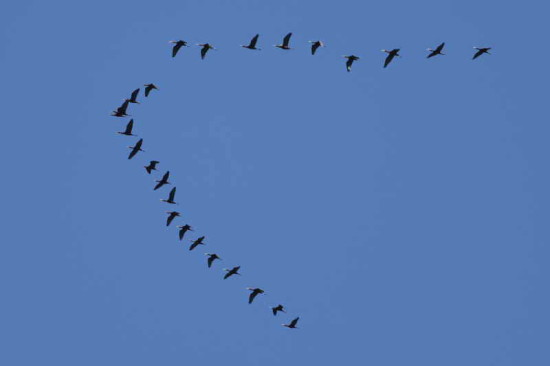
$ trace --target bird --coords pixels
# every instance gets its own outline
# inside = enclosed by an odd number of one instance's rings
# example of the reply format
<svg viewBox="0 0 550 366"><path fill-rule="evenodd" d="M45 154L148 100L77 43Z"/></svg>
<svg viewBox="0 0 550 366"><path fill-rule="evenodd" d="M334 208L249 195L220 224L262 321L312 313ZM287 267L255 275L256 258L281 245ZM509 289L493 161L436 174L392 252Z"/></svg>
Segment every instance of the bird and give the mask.
<svg viewBox="0 0 550 366"><path fill-rule="evenodd" d="M280 304L276 306L271 308L274 316L276 316L278 311L285 313L286 313L285 309L284 309L283 305Z"/></svg>
<svg viewBox="0 0 550 366"><path fill-rule="evenodd" d="M382 51L388 54L388 55L385 60L384 64L384 68L386 68L391 62L394 58L396 56L400 57L399 53L400 49L396 49L388 50L383 49Z"/></svg>
<svg viewBox="0 0 550 366"><path fill-rule="evenodd" d="M169 215L167 219L166 227L167 226L169 226L174 219L176 217L180 216L180 213L176 211L167 211L166 213Z"/></svg>
<svg viewBox="0 0 550 366"><path fill-rule="evenodd" d="M296 317L296 318L292 320L289 324L281 324L284 326L288 328L293 329L297 328L296 325L299 319L299 317Z"/></svg>
<svg viewBox="0 0 550 366"><path fill-rule="evenodd" d="M225 269L223 270L227 272L224 276L224 280L232 276L233 275L240 275L242 274L238 273L240 266L236 266L231 269Z"/></svg>
<svg viewBox="0 0 550 366"><path fill-rule="evenodd" d="M211 45L208 43L204 43L206 44L197 44L197 45L202 47L201 50L201 59L204 59L208 51L211 49L215 50L215 48Z"/></svg>
<svg viewBox="0 0 550 366"><path fill-rule="evenodd" d="M128 116L127 111L128 105L130 101L127 99L125 99L122 105L119 107L114 111L113 111L111 115L117 117L124 117Z"/></svg>
<svg viewBox="0 0 550 366"><path fill-rule="evenodd" d="M174 45L172 49L172 57L175 57L182 46L183 47L188 47L187 44L187 42L183 40L179 40L177 41L171 40L173 41L168 41Z"/></svg>
<svg viewBox="0 0 550 366"><path fill-rule="evenodd" d="M354 55L351 55L347 56L342 56L347 59L346 64L346 69L349 73L351 71L351 67L354 61L358 60L361 58L359 57Z"/></svg>
<svg viewBox="0 0 550 366"><path fill-rule="evenodd" d="M437 55L445 55L442 51L445 45L445 42L442 43L434 49L429 48L426 50L431 52L430 53L427 57L428 58L430 58Z"/></svg>
<svg viewBox="0 0 550 366"><path fill-rule="evenodd" d="M256 48L256 46L259 36L259 34L256 34L250 41L248 45L241 45L241 47L253 50L261 50L260 48Z"/></svg>
<svg viewBox="0 0 550 366"><path fill-rule="evenodd" d="M167 171L160 180L156 180L157 183L155 187L154 186L154 190L156 190L163 186L163 185L170 184L170 183L168 180L170 173L171 172Z"/></svg>
<svg viewBox="0 0 550 366"><path fill-rule="evenodd" d="M311 54L314 55L319 47L323 47L325 46L323 42L318 40L319 41L310 41L308 42L312 44L311 47Z"/></svg>
<svg viewBox="0 0 550 366"><path fill-rule="evenodd" d="M161 201L167 203L172 204L176 204L176 202L174 200L176 191L176 187L173 187L170 192L169 195L168 199L161 199Z"/></svg>
<svg viewBox="0 0 550 366"><path fill-rule="evenodd" d="M292 35L292 33L289 33L284 37L283 42L284 43L277 45L274 46L281 49L287 50L291 49L289 46L290 39Z"/></svg>
<svg viewBox="0 0 550 366"><path fill-rule="evenodd" d="M148 84L143 85L146 87L145 90L145 97L148 97L149 93L154 89L158 90L158 87L152 83Z"/></svg>
<svg viewBox="0 0 550 366"><path fill-rule="evenodd" d="M151 160L148 166L144 166L144 167L149 175L153 170L157 170L156 167L157 164L159 164L159 161L157 161Z"/></svg>
<svg viewBox="0 0 550 366"><path fill-rule="evenodd" d="M132 149L128 157L128 159L132 159L137 153L137 152L142 151L141 147L143 143L143 139L141 139L133 146L128 147Z"/></svg>
<svg viewBox="0 0 550 366"><path fill-rule="evenodd" d="M214 254L206 253L204 254L208 256L207 262L209 269L212 265L212 264L216 259L221 260L221 259L217 254L213 253Z"/></svg>
<svg viewBox="0 0 550 366"><path fill-rule="evenodd" d="M193 241L189 249L190 251L194 249L199 245L206 245L203 242L203 241L205 238L205 236L202 236L197 239Z"/></svg>
<svg viewBox="0 0 550 366"><path fill-rule="evenodd" d="M132 135L133 123L133 119L131 119L126 126L125 130L122 132L117 132L117 134L129 136L137 136L133 134Z"/></svg>
<svg viewBox="0 0 550 366"><path fill-rule="evenodd" d="M132 92L131 95L130 99L128 101L131 103L135 103L139 104L139 102L137 102L137 97L139 93L140 89L141 88L138 88Z"/></svg>
<svg viewBox="0 0 550 366"><path fill-rule="evenodd" d="M184 236L187 231L193 231L191 227L192 226L185 224L187 225L181 225L176 227L180 229L179 232L179 239L182 240Z"/></svg>
<svg viewBox="0 0 550 366"><path fill-rule="evenodd" d="M474 55L472 59L474 60L480 56L485 53L490 54L492 54L491 53L487 51L491 50L491 47L472 47L478 51L474 54Z"/></svg>
<svg viewBox="0 0 550 366"><path fill-rule="evenodd" d="M246 289L251 291L248 302L250 304L254 301L255 297L259 294L261 294L265 293L265 291L259 288L250 288L250 287Z"/></svg>

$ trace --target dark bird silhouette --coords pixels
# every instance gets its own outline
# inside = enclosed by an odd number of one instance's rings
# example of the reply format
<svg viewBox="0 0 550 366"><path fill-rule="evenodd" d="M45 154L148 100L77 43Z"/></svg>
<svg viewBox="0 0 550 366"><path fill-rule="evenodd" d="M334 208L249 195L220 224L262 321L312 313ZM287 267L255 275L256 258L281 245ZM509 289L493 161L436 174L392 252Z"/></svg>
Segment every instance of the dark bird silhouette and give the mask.
<svg viewBox="0 0 550 366"><path fill-rule="evenodd" d="M206 44L198 44L198 46L201 46L201 59L204 59L208 51L211 49L215 50L215 48L211 45L208 43L204 43Z"/></svg>
<svg viewBox="0 0 550 366"><path fill-rule="evenodd" d="M149 93L154 89L158 90L158 87L152 83L148 84L145 84L145 97L148 97Z"/></svg>
<svg viewBox="0 0 550 366"><path fill-rule="evenodd" d="M427 51L430 51L430 54L426 57L428 58L435 57L433 56L440 55L445 55L442 51L445 45L445 42L443 42L435 49L428 48Z"/></svg>
<svg viewBox="0 0 550 366"><path fill-rule="evenodd" d="M204 254L208 256L207 263L209 268L211 267L214 261L214 260L218 259L219 260L221 259L217 254L213 253L214 254L206 253Z"/></svg>
<svg viewBox="0 0 550 366"><path fill-rule="evenodd" d="M133 91L129 100L127 100L131 103L135 103L139 104L139 102L137 102L137 97L139 93L140 89L141 88L137 88L137 89Z"/></svg>
<svg viewBox="0 0 550 366"><path fill-rule="evenodd" d="M159 161L156 161L152 160L154 161L150 161L149 165L144 167L149 175L150 174L153 170L157 170L156 167L157 164L159 164Z"/></svg>
<svg viewBox="0 0 550 366"><path fill-rule="evenodd" d="M253 50L260 50L260 48L256 48L256 46L259 36L259 34L257 34L249 41L251 42L247 45L240 45L244 48L250 49Z"/></svg>
<svg viewBox="0 0 550 366"><path fill-rule="evenodd" d="M118 107L115 111L113 111L111 115L117 117L124 117L128 116L127 111L128 106L130 101L127 99L126 98L122 105Z"/></svg>
<svg viewBox="0 0 550 366"><path fill-rule="evenodd" d="M288 324L281 324L284 326L288 328L293 329L297 328L296 326L299 320L299 317L298 317L294 319Z"/></svg>
<svg viewBox="0 0 550 366"><path fill-rule="evenodd" d="M482 47L484 48L475 47L473 48L477 50L477 51L474 55L472 59L474 60L480 56L485 53L487 54L491 54L491 53L487 51L491 50L491 47Z"/></svg>
<svg viewBox="0 0 550 366"><path fill-rule="evenodd" d="M289 46L290 39L292 35L292 33L289 33L284 37L283 42L284 43L277 45L274 46L281 49L287 50L291 49Z"/></svg>
<svg viewBox="0 0 550 366"><path fill-rule="evenodd" d="M271 308L274 316L276 316L278 311L285 313L286 313L285 309L284 309L283 305L280 304L276 306Z"/></svg>
<svg viewBox="0 0 550 366"><path fill-rule="evenodd" d="M240 266L236 266L231 269L225 269L223 270L227 272L224 276L224 280L234 275L241 275L238 272L240 268Z"/></svg>
<svg viewBox="0 0 550 366"><path fill-rule="evenodd" d="M143 151L141 148L141 147L143 143L143 139L141 139L133 146L128 147L132 149L128 157L128 159L132 159L139 151Z"/></svg>
<svg viewBox="0 0 550 366"><path fill-rule="evenodd" d="M183 40L179 40L177 41L171 40L173 41L168 41L174 45L172 49L172 57L175 57L182 46L183 47L188 47L187 44L187 42Z"/></svg>
<svg viewBox="0 0 550 366"><path fill-rule="evenodd" d="M180 213L176 211L167 211L166 213L169 215L167 219L166 227L167 226L169 226L174 219L176 217L180 216Z"/></svg>
<svg viewBox="0 0 550 366"><path fill-rule="evenodd" d="M265 291L259 288L252 288L248 287L250 288L246 288L251 291L248 302L250 304L254 301L255 297L259 294L261 294L265 293Z"/></svg>
<svg viewBox="0 0 550 366"><path fill-rule="evenodd" d="M351 70L351 69L353 62L360 59L360 57L354 55L351 55L347 56L342 56L347 59L346 64L346 69L349 73Z"/></svg>
<svg viewBox="0 0 550 366"><path fill-rule="evenodd" d="M154 186L154 190L156 190L163 186L167 184L170 184L170 182L168 181L170 173L171 172L167 171L160 180L156 180L157 183L155 187Z"/></svg>
<svg viewBox="0 0 550 366"><path fill-rule="evenodd" d="M308 42L312 44L311 47L311 54L314 55L319 47L324 47L324 43L321 41L310 41Z"/></svg>
<svg viewBox="0 0 550 366"><path fill-rule="evenodd" d="M394 58L394 57L399 56L397 57L401 56L399 54L400 49L396 49L388 50L383 49L382 51L388 54L388 55L385 60L384 64L384 68L385 68L391 63Z"/></svg>
<svg viewBox="0 0 550 366"><path fill-rule="evenodd" d="M203 242L205 238L205 236L202 236L197 239L193 241L189 249L191 251L197 247L199 245L206 245Z"/></svg>
<svg viewBox="0 0 550 366"><path fill-rule="evenodd" d="M132 135L133 123L133 119L131 119L126 126L125 130L122 132L117 132L117 134L129 136L137 136L133 134Z"/></svg>
<svg viewBox="0 0 550 366"><path fill-rule="evenodd" d="M192 226L185 224L187 225L177 226L180 230L179 231L179 239L181 240L183 239L186 232L189 231L193 231L191 227Z"/></svg>
<svg viewBox="0 0 550 366"><path fill-rule="evenodd" d="M174 200L176 191L176 187L173 187L170 192L169 195L168 199L161 199L161 201L167 203L172 204L176 204L176 202Z"/></svg>

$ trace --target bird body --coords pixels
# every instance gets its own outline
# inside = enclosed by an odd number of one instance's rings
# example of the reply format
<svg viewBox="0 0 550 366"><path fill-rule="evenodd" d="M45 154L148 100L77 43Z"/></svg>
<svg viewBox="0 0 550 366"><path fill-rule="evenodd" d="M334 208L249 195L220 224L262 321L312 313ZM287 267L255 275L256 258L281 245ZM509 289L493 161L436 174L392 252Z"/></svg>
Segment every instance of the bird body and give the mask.
<svg viewBox="0 0 550 366"><path fill-rule="evenodd" d="M284 326L288 328L293 329L298 328L296 327L298 320L299 322L299 317L298 317L294 319L288 324L281 324Z"/></svg>
<svg viewBox="0 0 550 366"><path fill-rule="evenodd" d="M117 132L117 134L129 136L137 136L133 134L132 135L133 123L133 119L131 119L126 126L125 131L119 132Z"/></svg>
<svg viewBox="0 0 550 366"><path fill-rule="evenodd" d="M208 256L207 262L208 266L209 269L211 267L213 263L216 259L220 260L221 259L217 254L213 253L213 254L208 253L204 254Z"/></svg>
<svg viewBox="0 0 550 366"><path fill-rule="evenodd" d="M113 111L111 115L117 117L124 117L128 116L127 111L128 106L130 101L127 99L125 99L122 105L118 107L115 111Z"/></svg>
<svg viewBox="0 0 550 366"><path fill-rule="evenodd" d="M251 40L248 45L241 45L241 47L253 50L261 50L261 49L256 47L257 42L259 37L259 34L256 34Z"/></svg>
<svg viewBox="0 0 550 366"><path fill-rule="evenodd" d="M191 251L197 247L199 245L206 245L203 242L205 238L205 236L202 236L197 239L193 241L189 249Z"/></svg>
<svg viewBox="0 0 550 366"><path fill-rule="evenodd" d="M275 47L286 50L290 50L291 49L289 46L290 39L292 35L292 33L289 33L284 37L283 42L284 43L277 45L275 45Z"/></svg>
<svg viewBox="0 0 550 366"><path fill-rule="evenodd" d="M442 51L445 45L445 42L442 43L434 49L429 48L426 50L430 51L430 54L426 57L428 58L435 57L433 56L440 55L445 55Z"/></svg>
<svg viewBox="0 0 550 366"><path fill-rule="evenodd" d="M180 49L182 47L183 47L187 46L187 42L183 40L180 40L176 41L170 41L170 43L174 44L173 48L172 49L172 57L175 57Z"/></svg>
<svg viewBox="0 0 550 366"><path fill-rule="evenodd" d="M193 231L191 227L192 226L185 224L187 225L180 226L176 226L180 229L179 232L179 239L182 240L184 236L187 231Z"/></svg>
<svg viewBox="0 0 550 366"><path fill-rule="evenodd" d="M158 87L155 85L151 83L149 84L145 84L145 93L144 91L145 97L148 97L149 93L154 89L158 90Z"/></svg>
<svg viewBox="0 0 550 366"><path fill-rule="evenodd" d="M168 181L170 173L168 170L163 176L161 179L156 181L157 183L155 187L154 186L154 190L156 190L163 186L163 185L170 184L170 182Z"/></svg>
<svg viewBox="0 0 550 366"><path fill-rule="evenodd" d="M198 46L201 46L201 59L204 59L207 53L210 49L214 49L215 51L215 48L211 45L208 43L204 43L206 44L198 44Z"/></svg>
<svg viewBox="0 0 550 366"><path fill-rule="evenodd" d="M259 294L264 294L265 292L263 289L259 288L246 288L251 291L248 302L250 304L254 301L255 297Z"/></svg>
<svg viewBox="0 0 550 366"><path fill-rule="evenodd" d="M311 42L311 54L314 55L319 47L324 47L324 43L323 42L318 40L319 41L309 41L310 44Z"/></svg>
<svg viewBox="0 0 550 366"><path fill-rule="evenodd" d="M271 308L274 316L278 315L277 314L277 312L281 312L285 313L286 312L283 306L283 305L280 304L276 306Z"/></svg>
<svg viewBox="0 0 550 366"><path fill-rule="evenodd" d="M150 173L154 170L158 170L156 168L156 166L159 162L160 161L156 161L152 160L154 161L150 161L149 165L144 167L146 170L148 174L152 174Z"/></svg>
<svg viewBox="0 0 550 366"><path fill-rule="evenodd" d="M176 187L173 187L170 192L169 195L168 199L164 200L165 199L161 199L161 201L167 203L172 204L176 204L176 202L174 200L176 191Z"/></svg>
<svg viewBox="0 0 550 366"><path fill-rule="evenodd" d="M388 54L385 60L384 64L384 68L385 68L391 63L394 58L394 57L399 56L397 57L401 56L399 54L400 49L396 49L388 50L383 49L382 51Z"/></svg>
<svg viewBox="0 0 550 366"><path fill-rule="evenodd" d="M137 152L142 151L141 147L143 143L143 139L140 139L135 145L130 147L128 147L132 149L128 157L128 159L132 159L137 153Z"/></svg>
<svg viewBox="0 0 550 366"><path fill-rule="evenodd" d="M346 69L349 73L351 71L351 67L354 61L358 60L361 58L359 57L354 55L351 55L347 56L342 56L347 59L346 64Z"/></svg>
<svg viewBox="0 0 550 366"><path fill-rule="evenodd" d="M167 219L166 226L169 226L174 219L176 217L180 216L180 213L176 211L167 211L169 212L165 212L169 215Z"/></svg>
<svg viewBox="0 0 550 366"><path fill-rule="evenodd" d="M241 275L238 272L240 268L240 266L236 266L231 269L225 269L223 270L227 272L224 276L224 280L234 275Z"/></svg>
<svg viewBox="0 0 550 366"><path fill-rule="evenodd" d="M477 51L474 55L472 59L474 60L485 53L487 54L491 54L491 53L487 51L491 50L491 47L474 47Z"/></svg>

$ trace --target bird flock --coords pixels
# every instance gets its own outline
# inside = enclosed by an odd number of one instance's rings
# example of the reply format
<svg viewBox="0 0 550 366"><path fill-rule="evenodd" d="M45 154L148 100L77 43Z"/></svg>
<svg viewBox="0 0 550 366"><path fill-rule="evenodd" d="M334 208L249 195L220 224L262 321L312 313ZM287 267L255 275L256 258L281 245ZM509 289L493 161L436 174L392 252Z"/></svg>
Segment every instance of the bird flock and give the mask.
<svg viewBox="0 0 550 366"><path fill-rule="evenodd" d="M395 48L390 50L382 49L381 51L387 54L384 60L383 66L384 68L388 67L395 57L400 57L400 48ZM172 57L176 57L176 56L182 47L190 47L187 41L183 40L173 40L169 43L175 44L172 48ZM445 42L443 42L434 49L430 48L426 49L428 50L427 59L440 55L444 55L443 50L445 46ZM283 39L282 43L273 46L284 50L291 50L290 44L291 38L293 33L288 33ZM350 72L353 63L361 58L360 57L352 54L343 56L346 60L345 64L347 72ZM217 50L210 43L196 44L201 47L200 54L202 59L204 60L209 50ZM476 50L472 58L474 60L484 54L490 54L491 47L472 47ZM241 47L253 50L262 50L256 46L260 35L256 34L249 42L247 45L241 45ZM319 40L315 41L308 41L311 45L311 55L315 55L318 49L326 46L323 42Z"/></svg>
<svg viewBox="0 0 550 366"><path fill-rule="evenodd" d="M111 115L117 117L128 117L127 110L130 104L139 104L137 98L140 92L140 87L131 92L130 98L125 99L121 106L114 110ZM166 171L161 178L155 181L154 191L161 189L164 185L171 185L170 179L170 171ZM143 152L143 138L141 138L132 146L128 146L131 150L128 156L128 160L134 158L139 152ZM248 303L252 304L257 296L265 293L264 289L256 287L247 287L246 290L250 291L248 298ZM231 277L236 275L240 276L240 266L235 266L231 268L224 268L223 280L227 280ZM192 232L195 230L188 224L176 226L178 230L178 237L181 242L188 232ZM200 245L205 245L206 236L202 235L190 241L189 251L193 251ZM134 121L133 117L126 125L124 130L116 133L126 136L137 136L133 133ZM176 196L176 188L175 186L170 189L167 199L160 199L161 202L171 205L177 204L175 200ZM166 226L169 227L176 218L181 217L180 211L166 211L167 216L166 221ZM208 268L211 268L216 260L221 260L220 256L215 253L205 253ZM150 175L157 170L157 165L161 163L156 160L151 160L148 165L144 166L146 173ZM287 313L285 308L281 303L271 307L271 313L275 316L280 312ZM295 317L289 322L282 325L288 328L293 329L297 328L299 317ZM158 89L153 83L145 85L145 97L148 97L152 90Z"/></svg>

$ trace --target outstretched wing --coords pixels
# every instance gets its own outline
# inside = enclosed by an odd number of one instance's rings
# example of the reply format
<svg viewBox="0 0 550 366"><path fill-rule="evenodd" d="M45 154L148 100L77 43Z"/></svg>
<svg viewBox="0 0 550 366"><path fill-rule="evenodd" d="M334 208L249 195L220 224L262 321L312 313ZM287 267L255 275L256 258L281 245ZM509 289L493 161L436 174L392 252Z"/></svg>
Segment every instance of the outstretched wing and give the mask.
<svg viewBox="0 0 550 366"><path fill-rule="evenodd" d="M133 124L133 119L131 119L128 123L125 130L124 134L130 135L132 134Z"/></svg>
<svg viewBox="0 0 550 366"><path fill-rule="evenodd" d="M294 319L293 319L289 325L291 327L295 327L299 320L299 317L298 317Z"/></svg>
<svg viewBox="0 0 550 366"><path fill-rule="evenodd" d="M389 53L385 60L384 64L384 68L386 68L391 62L395 56L395 54L393 53Z"/></svg>
<svg viewBox="0 0 550 366"><path fill-rule="evenodd" d="M255 48L259 37L259 34L256 34L251 40L249 46L249 48Z"/></svg>
<svg viewBox="0 0 550 366"><path fill-rule="evenodd" d="M172 53L172 57L175 57L180 49L183 45L183 43L179 42L178 42L173 46Z"/></svg>
<svg viewBox="0 0 550 366"><path fill-rule="evenodd" d="M209 49L206 45L202 47L201 52L201 59L204 59Z"/></svg>
<svg viewBox="0 0 550 366"><path fill-rule="evenodd" d="M311 49L311 54L314 55L315 55L316 50L320 47L320 43L318 42L316 42L312 44Z"/></svg>
<svg viewBox="0 0 550 366"><path fill-rule="evenodd" d="M254 291L249 295L249 300L248 302L250 305L258 294L258 292Z"/></svg>
<svg viewBox="0 0 550 366"><path fill-rule="evenodd" d="M209 269L211 267L213 262L215 259L215 257L211 256L209 256L208 259L208 265Z"/></svg>
<svg viewBox="0 0 550 366"><path fill-rule="evenodd" d="M351 71L351 67L353 63L353 59L349 58L348 59L346 62L346 68L349 73Z"/></svg>
<svg viewBox="0 0 550 366"><path fill-rule="evenodd" d="M283 41L283 45L284 47L288 47L292 33L288 33L284 38Z"/></svg>
<svg viewBox="0 0 550 366"><path fill-rule="evenodd" d="M150 85L148 86L146 86L145 91L145 97L148 97L149 94L152 89L152 86Z"/></svg>
<svg viewBox="0 0 550 366"><path fill-rule="evenodd" d="M136 100L140 90L140 88L138 88L132 92L131 96L130 101L135 102L136 102Z"/></svg>
<svg viewBox="0 0 550 366"><path fill-rule="evenodd" d="M445 45L445 42L442 43L437 47L435 51L436 53L440 53L443 49Z"/></svg>
<svg viewBox="0 0 550 366"><path fill-rule="evenodd" d="M173 187L169 194L169 199L167 200L173 202L175 197L176 189L176 187Z"/></svg>
<svg viewBox="0 0 550 366"><path fill-rule="evenodd" d="M482 49L480 49L474 54L473 59L479 58L478 57L484 53L484 50Z"/></svg>

